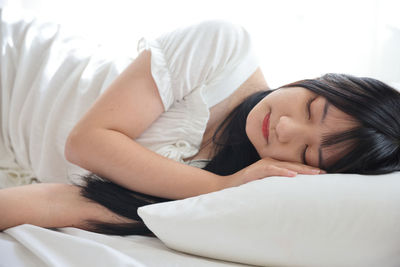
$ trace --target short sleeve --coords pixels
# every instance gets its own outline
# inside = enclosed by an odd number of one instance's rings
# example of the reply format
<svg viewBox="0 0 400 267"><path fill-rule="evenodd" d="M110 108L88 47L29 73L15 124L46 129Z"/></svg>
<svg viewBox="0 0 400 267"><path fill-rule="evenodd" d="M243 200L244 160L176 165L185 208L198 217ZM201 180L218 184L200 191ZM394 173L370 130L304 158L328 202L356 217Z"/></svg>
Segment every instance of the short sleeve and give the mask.
<svg viewBox="0 0 400 267"><path fill-rule="evenodd" d="M243 27L224 21L215 20L203 22L186 28L181 28L149 41L143 38L139 41L138 52L145 50L151 50L151 72L159 91L166 112L174 102L183 98L197 88L204 88L203 96L208 106L213 106L232 93L256 70L258 63L254 54L249 33Z"/></svg>

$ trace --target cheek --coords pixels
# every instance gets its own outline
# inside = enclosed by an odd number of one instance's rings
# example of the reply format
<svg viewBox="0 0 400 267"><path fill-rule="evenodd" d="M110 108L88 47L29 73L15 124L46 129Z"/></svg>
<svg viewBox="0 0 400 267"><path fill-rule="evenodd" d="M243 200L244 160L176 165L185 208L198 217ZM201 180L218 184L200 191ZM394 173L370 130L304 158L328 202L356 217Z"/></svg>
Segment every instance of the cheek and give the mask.
<svg viewBox="0 0 400 267"><path fill-rule="evenodd" d="M252 144L255 145L255 137L256 119L256 114L253 109L248 115L246 120L245 131L247 136Z"/></svg>
<svg viewBox="0 0 400 267"><path fill-rule="evenodd" d="M260 114L261 114L263 109L264 109L263 101L260 101L257 105L253 107L251 111L249 113L246 120L246 132L248 131L252 131L254 127L257 123L259 119Z"/></svg>
<svg viewBox="0 0 400 267"><path fill-rule="evenodd" d="M273 145L266 147L259 151L258 150L260 157L265 158L263 157L268 157L276 160L288 162L299 162L299 158L295 155L293 151L294 151L292 147L281 145Z"/></svg>

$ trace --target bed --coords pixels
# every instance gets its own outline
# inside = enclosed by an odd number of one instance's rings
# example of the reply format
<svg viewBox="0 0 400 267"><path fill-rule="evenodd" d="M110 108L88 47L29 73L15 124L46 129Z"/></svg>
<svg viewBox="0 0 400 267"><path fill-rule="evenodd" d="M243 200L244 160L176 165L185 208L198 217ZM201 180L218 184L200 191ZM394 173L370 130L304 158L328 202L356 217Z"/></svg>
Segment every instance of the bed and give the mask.
<svg viewBox="0 0 400 267"><path fill-rule="evenodd" d="M158 238L142 236L128 236L124 237L116 236L109 236L90 232L74 228L63 228L55 230L41 228L36 226L26 224L9 229L0 234L0 266L9 267L18 267L69 266L136 266L158 266L163 267L176 266L249 266L246 265L186 254L181 252L170 249L163 244Z"/></svg>
<svg viewBox="0 0 400 267"><path fill-rule="evenodd" d="M371 175L329 174L316 176L300 175L296 178L272 177L256 181L237 187L182 200L146 206L139 209L139 215L156 236L112 236L94 233L74 228L47 229L27 224L8 229L0 234L0 266L192 266L247 266L251 265L272 266L349 266L353 267L400 266L400 172L383 175ZM34 156L38 151L43 160L29 161L30 155L23 155L17 160L27 166L34 164L41 177L57 178L57 171L70 173L72 169L65 170L59 166L39 165L52 157L55 152L62 153L63 146L47 151L38 146L41 135L33 142L38 147L30 147ZM118 73L118 69L87 61L86 65L106 78L98 88L101 92ZM79 113L65 113L55 105L52 112L72 122ZM30 124L20 118L20 122L15 126L15 136L24 132L16 126ZM65 128L63 132L52 134L52 138L65 138ZM5 164L13 162L12 158L2 157L0 163ZM78 73L79 79L86 76L93 77L92 73ZM43 108L37 111L39 121L41 112L49 112ZM41 31L44 40L49 31ZM26 181L31 182L28 172ZM14 139L16 143L24 137ZM128 62L122 62L121 69ZM7 174L0 172L0 178ZM60 178L66 173L59 173ZM34 61L26 63L35 65Z"/></svg>
<svg viewBox="0 0 400 267"><path fill-rule="evenodd" d="M140 236L112 236L94 233L74 228L47 229L27 224L8 229L0 234L0 266L250 266L329 266L374 267L378 266L395 267L400 265L400 172L383 175L328 174L316 176L308 175L301 175L295 178L271 177L220 191L176 201L149 205L139 209L139 214L149 228L155 233L156 237Z"/></svg>

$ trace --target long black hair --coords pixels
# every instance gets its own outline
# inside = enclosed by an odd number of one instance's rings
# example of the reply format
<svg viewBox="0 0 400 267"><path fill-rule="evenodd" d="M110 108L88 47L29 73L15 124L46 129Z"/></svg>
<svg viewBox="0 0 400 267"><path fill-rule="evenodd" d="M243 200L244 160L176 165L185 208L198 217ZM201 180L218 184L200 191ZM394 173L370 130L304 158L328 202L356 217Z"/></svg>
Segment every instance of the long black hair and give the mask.
<svg viewBox="0 0 400 267"><path fill-rule="evenodd" d="M283 86L283 88L296 86L305 88L318 94L324 97L333 105L347 114L356 119L359 125L350 130L323 137L322 147L326 147L344 143L351 144L348 148L346 153L340 159L330 166L323 166L326 171L332 173L382 174L400 170L400 93L393 88L382 82L372 78L362 77L362 78L349 75L339 74L327 74L319 78L303 80L299 81Z"/></svg>
<svg viewBox="0 0 400 267"><path fill-rule="evenodd" d="M319 78L302 80L281 87L279 88L298 87L305 88L326 98L331 104L357 120L358 126L350 130L323 137L322 146L330 146L344 144L348 147L344 156L330 166L323 166L327 172L370 174L381 174L400 170L400 97L400 93L391 87L375 79L341 74L327 74ZM220 175L230 175L261 159L246 135L245 126L247 116L254 106L273 90L257 91L248 97L231 112L219 126L214 134L212 139L215 148L213 156L204 169ZM129 190L93 173L91 173L83 177L85 183L81 188L81 195L91 201L101 204L118 215L131 219L132 223L111 224L98 221L88 221L92 231L108 234L125 235L133 234L152 235L151 231L146 227L137 213L138 208L145 205L162 202L171 200L147 195Z"/></svg>

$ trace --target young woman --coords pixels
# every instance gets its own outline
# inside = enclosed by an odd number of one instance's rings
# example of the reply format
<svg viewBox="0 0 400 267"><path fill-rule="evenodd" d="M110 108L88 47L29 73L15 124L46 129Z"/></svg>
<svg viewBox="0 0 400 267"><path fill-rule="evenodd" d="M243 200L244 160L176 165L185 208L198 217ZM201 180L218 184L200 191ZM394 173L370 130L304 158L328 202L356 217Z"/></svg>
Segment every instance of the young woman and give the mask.
<svg viewBox="0 0 400 267"><path fill-rule="evenodd" d="M293 177L299 174L320 174L326 172L342 172L366 174L385 173L400 170L400 124L397 119L400 114L400 94L389 86L374 79L337 74L328 74L319 78L299 81L273 90L269 89L252 50L250 37L243 28L222 21L209 21L166 34L153 41L141 40L138 57L103 91L92 95L93 102L87 110L73 113L78 120L72 123L64 118L68 112L53 111L57 118L46 122L46 127L51 128L51 122L63 133L42 140L40 145L45 153L61 143L66 150L51 157L40 154L40 162L31 166L33 172L42 183L0 190L0 212L7 215L0 218L0 229L26 223L47 227L60 227L71 226L109 234L149 234L136 212L138 207L157 202L185 198L215 191L271 176ZM83 175L82 183L73 183L68 175L61 177L60 172L64 158L72 164L90 172ZM54 184L48 170L53 167L54 173ZM59 100L69 102L71 98L66 97ZM70 108L81 106L68 104Z"/></svg>

